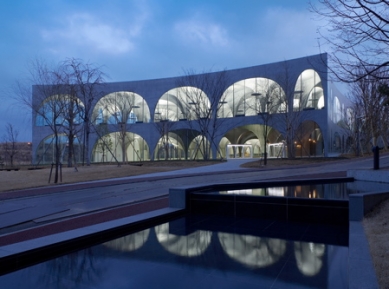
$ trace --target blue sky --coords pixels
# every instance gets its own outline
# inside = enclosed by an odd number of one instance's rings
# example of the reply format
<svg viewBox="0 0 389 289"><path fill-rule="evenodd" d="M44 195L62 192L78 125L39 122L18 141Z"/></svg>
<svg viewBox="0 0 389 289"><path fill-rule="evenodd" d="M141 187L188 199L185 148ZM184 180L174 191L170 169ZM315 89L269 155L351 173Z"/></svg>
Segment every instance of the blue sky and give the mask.
<svg viewBox="0 0 389 289"><path fill-rule="evenodd" d="M1 55L0 78L1 103L0 108L0 140L3 136L6 123L12 123L19 131L19 141L31 141L31 118L28 112L13 104L11 88L17 80L25 76L28 63L37 58L44 59L50 63L56 63L70 57L78 58L104 66L103 70L109 75L108 81L121 81L160 78L180 75L184 69L192 69L196 71L230 69L256 65L320 53L316 30L321 23L313 18L317 17L308 11L308 0L135 0L16 0L0 2L1 35L0 50Z"/></svg>

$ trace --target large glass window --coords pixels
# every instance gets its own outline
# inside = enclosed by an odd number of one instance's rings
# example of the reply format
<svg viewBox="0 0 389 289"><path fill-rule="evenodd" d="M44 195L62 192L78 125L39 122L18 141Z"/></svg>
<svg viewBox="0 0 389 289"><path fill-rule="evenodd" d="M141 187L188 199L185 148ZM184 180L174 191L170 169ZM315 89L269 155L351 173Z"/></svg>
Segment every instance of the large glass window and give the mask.
<svg viewBox="0 0 389 289"><path fill-rule="evenodd" d="M105 96L98 101L93 111L92 118L92 122L96 124L118 124L123 123L130 124L142 122L146 123L150 121L150 113L149 108L145 100L139 95L133 92L123 91L111 93Z"/></svg>
<svg viewBox="0 0 389 289"><path fill-rule="evenodd" d="M156 160L166 160L181 159L185 159L185 151L183 142L177 134L170 132L165 135L161 137L157 144L154 155Z"/></svg>
<svg viewBox="0 0 389 289"><path fill-rule="evenodd" d="M35 123L36 126L51 126L55 125L62 126L77 125L81 123L84 115L84 106L82 102L77 98L69 95L54 95L44 100L36 114L36 118Z"/></svg>
<svg viewBox="0 0 389 289"><path fill-rule="evenodd" d="M258 158L263 157L266 149L267 156L273 158L279 158L286 157L286 147L284 142L284 138L280 132L270 126L258 125L248 125L246 126L238 127L226 133L225 135L219 144L219 150L223 157L229 158L244 157L251 157ZM234 145L244 145L240 147L236 146L234 149ZM265 139L265 134L266 136L266 142Z"/></svg>
<svg viewBox="0 0 389 289"><path fill-rule="evenodd" d="M256 115L260 113L280 113L286 111L286 107L285 94L281 86L271 79L263 78L252 78L239 81L228 87L225 93L225 99L221 107L218 112L218 117L249 116Z"/></svg>
<svg viewBox="0 0 389 289"><path fill-rule="evenodd" d="M336 123L340 122L342 119L342 111L340 102L338 98L338 97L335 96L334 99L334 106L333 121Z"/></svg>
<svg viewBox="0 0 389 289"><path fill-rule="evenodd" d="M161 120L171 121L186 120L192 120L207 116L209 112L210 106L210 102L206 94L201 90L197 88L188 86L186 87L180 87L172 89L162 95L157 104L154 115L154 121L157 122Z"/></svg>
<svg viewBox="0 0 389 289"><path fill-rule="evenodd" d="M95 162L119 162L124 163L130 161L138 161L149 160L149 147L144 139L138 135L130 132L113 132L100 137L95 144L92 155L92 160Z"/></svg>
<svg viewBox="0 0 389 289"><path fill-rule="evenodd" d="M322 109L325 105L323 89L320 77L317 72L312 69L309 69L302 72L299 77L296 84L295 89L294 97L293 106L294 111L299 111L305 109Z"/></svg>
<svg viewBox="0 0 389 289"><path fill-rule="evenodd" d="M48 164L55 163L56 150L55 141L55 135L50 135L42 140L39 144L36 151L35 157L35 164ZM60 162L64 163L68 160L69 148L69 142L68 138L66 134L58 134L58 143L59 143L58 147L60 151ZM82 150L82 145L76 136L73 141L73 157L76 162L80 162L81 158Z"/></svg>
<svg viewBox="0 0 389 289"><path fill-rule="evenodd" d="M316 122L308 120L300 124L296 132L294 146L295 144L295 156L299 157L314 156L323 156L324 152L324 145L322 132L320 128Z"/></svg>

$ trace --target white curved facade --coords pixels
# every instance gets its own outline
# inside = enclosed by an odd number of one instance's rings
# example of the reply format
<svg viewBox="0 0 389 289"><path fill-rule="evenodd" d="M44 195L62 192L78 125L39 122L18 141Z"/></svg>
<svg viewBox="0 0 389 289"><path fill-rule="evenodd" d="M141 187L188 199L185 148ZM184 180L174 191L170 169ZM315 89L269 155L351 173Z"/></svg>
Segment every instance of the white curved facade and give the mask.
<svg viewBox="0 0 389 289"><path fill-rule="evenodd" d="M312 56L281 62L201 75L102 84L99 88L101 97L93 100L91 118L92 132L89 145L90 158L92 162L135 161L167 159L194 159L211 158L244 157L247 152L254 157L260 157L266 151L269 157L286 157L287 153L285 147L289 127L293 125L296 130L293 135L293 148L296 156L326 156L347 151L342 122L346 122L350 109L347 101L328 80L327 59L326 54ZM53 132L47 122L53 114L50 110L49 101L41 105L48 117L44 119L38 114L33 112L33 147L34 163L52 163L54 154L50 144ZM74 112L75 123L79 128L76 134L77 146L82 146L84 142L82 124L76 115L84 113L82 109ZM203 79L222 76L224 80L218 90L213 89L215 84L196 87L193 83L204 83ZM251 148L248 152L227 150L227 145L245 145ZM77 147L76 161L80 162L83 156ZM37 90L33 90L33 98L38 99ZM66 159L66 152L63 152L63 163ZM77 107L84 107L82 103Z"/></svg>

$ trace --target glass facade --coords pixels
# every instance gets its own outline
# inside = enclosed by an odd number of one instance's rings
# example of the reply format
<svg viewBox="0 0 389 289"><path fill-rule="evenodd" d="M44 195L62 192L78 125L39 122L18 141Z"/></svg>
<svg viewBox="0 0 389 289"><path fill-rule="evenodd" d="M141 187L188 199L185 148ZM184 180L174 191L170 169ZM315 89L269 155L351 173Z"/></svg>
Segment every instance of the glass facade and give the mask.
<svg viewBox="0 0 389 289"><path fill-rule="evenodd" d="M173 121L193 120L197 119L201 117L206 117L207 112L210 108L210 102L206 94L201 90L197 88L188 86L186 87L180 87L172 89L162 95L157 104L154 115L154 121L166 120Z"/></svg>
<svg viewBox="0 0 389 289"><path fill-rule="evenodd" d="M35 126L51 126L55 125L68 127L70 125L77 125L81 124L83 119L84 113L84 106L82 102L77 98L69 95L54 95L44 100L44 101L39 108L36 113Z"/></svg>
<svg viewBox="0 0 389 289"><path fill-rule="evenodd" d="M96 143L92 152L92 162L121 162L140 161L149 160L149 147L146 142L143 138L136 134L124 131L125 132L115 132L104 135L98 139Z"/></svg>
<svg viewBox="0 0 389 289"><path fill-rule="evenodd" d="M153 86L153 79L141 85L141 91L124 89L125 83L118 84L118 91L108 92L94 103L91 118L91 159L95 162L118 162L149 160L197 159L241 157L251 156L255 158L262 157L266 151L268 157L287 157L289 152L286 142L288 138L287 134L291 126L295 126L292 143L296 156L322 156L332 152L340 152L344 149L341 131L334 127L344 121L346 125L351 126L353 111L344 105L338 96L332 96L332 91L326 91L327 84L315 69L302 69L288 79L293 84L290 90L269 77L247 77L227 84L224 91L215 101L207 95L208 91L193 86L177 85L178 79L171 79L166 86ZM46 134L45 140L39 139L39 144L35 149L35 162L51 163L53 159L49 156L53 152L46 147L52 138L49 127L55 125L61 127L60 132L65 134L65 127L70 124L78 127L78 132L82 131L84 107L81 101L66 95L57 95L47 98L36 113L34 132L42 128L40 135ZM213 119L208 121L209 127L203 128L201 122L205 119ZM141 96L148 90L152 91L153 98ZM77 139L77 145L81 147L84 137L80 135ZM233 145L245 146L240 148Z"/></svg>
<svg viewBox="0 0 389 289"><path fill-rule="evenodd" d="M143 122L147 123L150 122L150 113L149 108L145 100L139 95L135 93L126 91L117 92L111 93L105 96L98 101L93 111L92 118L92 122L97 125L98 124L116 124L125 123L130 124Z"/></svg>
<svg viewBox="0 0 389 289"><path fill-rule="evenodd" d="M295 88L295 93L294 97L293 106L294 111L299 111L305 109L322 109L325 107L324 94L322 84L320 77L316 71L312 69L309 69L302 72L297 81Z"/></svg>
<svg viewBox="0 0 389 289"><path fill-rule="evenodd" d="M48 164L55 163L56 150L55 139L55 135L50 135L41 141L37 147L36 152L36 164ZM67 135L62 133L58 135L57 139L58 141L58 145L60 156L60 163L65 164L68 158L69 150L69 140ZM81 159L82 151L82 146L78 138L76 136L73 141L73 157L76 162L81 162L82 158Z"/></svg>
<svg viewBox="0 0 389 289"><path fill-rule="evenodd" d="M253 116L262 113L278 113L286 111L286 107L285 94L281 86L274 81L266 78L250 78L235 83L228 88L225 93L225 98L218 114L219 117Z"/></svg>

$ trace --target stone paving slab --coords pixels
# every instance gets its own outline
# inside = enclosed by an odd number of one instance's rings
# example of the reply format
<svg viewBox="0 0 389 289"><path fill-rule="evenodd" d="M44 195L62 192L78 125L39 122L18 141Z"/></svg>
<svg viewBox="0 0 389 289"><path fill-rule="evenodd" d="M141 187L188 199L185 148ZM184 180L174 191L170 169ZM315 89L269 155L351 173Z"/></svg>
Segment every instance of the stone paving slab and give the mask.
<svg viewBox="0 0 389 289"><path fill-rule="evenodd" d="M68 210L67 208L59 207L42 207L33 207L21 210L9 212L1 215L0 222L0 228L6 228L15 225L23 223L34 220L34 219L50 215L55 213L62 212Z"/></svg>

